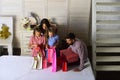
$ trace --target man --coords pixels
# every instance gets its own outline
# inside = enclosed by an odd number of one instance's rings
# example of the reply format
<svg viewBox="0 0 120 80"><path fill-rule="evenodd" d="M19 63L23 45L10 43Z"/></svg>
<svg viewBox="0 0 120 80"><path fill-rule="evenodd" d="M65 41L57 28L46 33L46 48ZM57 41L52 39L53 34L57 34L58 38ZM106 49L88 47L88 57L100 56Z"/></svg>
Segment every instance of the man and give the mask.
<svg viewBox="0 0 120 80"><path fill-rule="evenodd" d="M69 33L69 35L68 33L66 37L66 41L70 46L67 48L71 48L72 51L79 55L80 61L80 67L73 70L75 71L79 71L83 70L84 66L84 63L87 62L88 53L87 50L86 44L82 41L75 37L74 33Z"/></svg>

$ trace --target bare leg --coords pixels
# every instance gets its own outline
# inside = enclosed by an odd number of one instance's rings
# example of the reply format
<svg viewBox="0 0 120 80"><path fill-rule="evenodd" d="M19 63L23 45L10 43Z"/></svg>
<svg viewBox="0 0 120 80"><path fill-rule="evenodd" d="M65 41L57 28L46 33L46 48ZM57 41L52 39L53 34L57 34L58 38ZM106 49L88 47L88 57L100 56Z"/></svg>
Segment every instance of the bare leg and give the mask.
<svg viewBox="0 0 120 80"><path fill-rule="evenodd" d="M38 63L37 57L34 57L33 69L37 69L37 63L38 65L37 61Z"/></svg>

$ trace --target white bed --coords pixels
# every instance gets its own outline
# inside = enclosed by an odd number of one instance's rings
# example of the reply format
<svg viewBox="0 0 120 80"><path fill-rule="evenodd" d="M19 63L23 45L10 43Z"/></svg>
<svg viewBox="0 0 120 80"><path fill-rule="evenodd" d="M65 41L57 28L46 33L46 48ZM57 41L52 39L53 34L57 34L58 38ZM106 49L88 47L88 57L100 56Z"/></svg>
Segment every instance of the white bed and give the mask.
<svg viewBox="0 0 120 80"><path fill-rule="evenodd" d="M70 70L66 72L62 72L61 70L56 72L51 72L51 67L45 68L47 69L39 70L33 70L32 67L33 59L32 57L20 56L1 56L0 59L0 80L95 80L92 70L90 65L86 68L80 72L75 72L72 70ZM90 62L86 63L89 64L89 63Z"/></svg>

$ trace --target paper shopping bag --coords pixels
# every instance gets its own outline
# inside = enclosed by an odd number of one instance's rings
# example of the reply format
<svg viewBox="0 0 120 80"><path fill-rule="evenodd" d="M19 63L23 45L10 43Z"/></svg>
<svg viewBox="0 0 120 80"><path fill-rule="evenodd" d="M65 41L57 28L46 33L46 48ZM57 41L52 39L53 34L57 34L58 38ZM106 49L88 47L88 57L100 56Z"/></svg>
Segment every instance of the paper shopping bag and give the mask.
<svg viewBox="0 0 120 80"><path fill-rule="evenodd" d="M54 49L50 48L52 49L48 49L48 62L51 63L52 63L53 59L53 57Z"/></svg>
<svg viewBox="0 0 120 80"><path fill-rule="evenodd" d="M43 68L47 68L47 59L45 58L43 58L42 68L45 69Z"/></svg>
<svg viewBox="0 0 120 80"><path fill-rule="evenodd" d="M42 57L40 55L39 57L39 53L37 56L38 60L38 64L37 69L42 69Z"/></svg>
<svg viewBox="0 0 120 80"><path fill-rule="evenodd" d="M49 49L48 50L48 62L52 63L52 72L56 72L57 66L57 62L56 64L57 61L56 56L56 52L55 48L51 48Z"/></svg>

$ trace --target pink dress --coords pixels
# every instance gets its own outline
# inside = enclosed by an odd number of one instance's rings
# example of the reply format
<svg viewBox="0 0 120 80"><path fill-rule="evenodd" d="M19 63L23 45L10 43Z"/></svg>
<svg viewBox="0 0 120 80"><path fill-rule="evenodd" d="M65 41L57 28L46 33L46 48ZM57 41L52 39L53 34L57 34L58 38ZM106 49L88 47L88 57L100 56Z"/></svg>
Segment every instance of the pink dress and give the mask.
<svg viewBox="0 0 120 80"><path fill-rule="evenodd" d="M46 41L44 36L37 37L35 36L31 36L30 41L29 43L33 45L39 45L38 48L39 46L39 50L36 48L32 48L32 55L33 57L37 56L37 55L39 51L44 55L43 52L44 54L44 50L43 45L45 45Z"/></svg>

